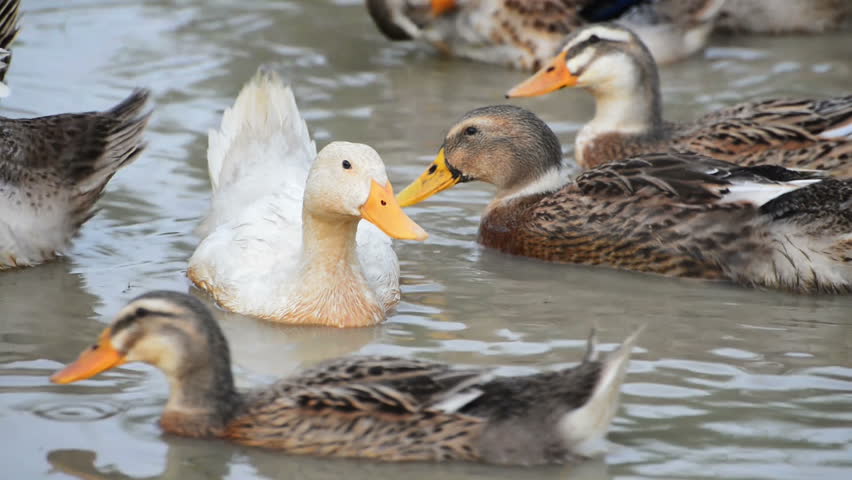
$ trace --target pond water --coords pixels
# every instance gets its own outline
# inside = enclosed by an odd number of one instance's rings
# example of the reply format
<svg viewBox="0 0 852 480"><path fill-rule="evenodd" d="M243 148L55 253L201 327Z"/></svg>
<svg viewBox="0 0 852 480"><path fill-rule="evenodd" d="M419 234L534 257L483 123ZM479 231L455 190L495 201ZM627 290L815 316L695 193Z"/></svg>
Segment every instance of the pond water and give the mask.
<svg viewBox="0 0 852 480"><path fill-rule="evenodd" d="M578 466L523 469L468 465L400 465L294 457L212 441L189 440L161 434L155 422L168 395L165 378L149 366L131 365L70 387L49 384L47 376L89 344L125 301L150 289L190 290L185 264L197 241L191 231L208 206L206 135L259 64L268 64L294 83L297 100L320 147L333 139L369 143L380 152L398 189L417 176L437 151L446 129L468 109L502 101L502 93L526 75L490 66L447 60L409 44L391 44L376 32L361 1L205 0L24 0L23 26L8 79L14 93L1 104L4 116L28 116L108 108L139 85L153 89L156 108L147 136L150 148L133 164L116 175L100 205L103 210L86 225L66 258L42 267L0 274L0 459L5 479L100 479L149 478L185 479L348 478L545 478L606 479L610 478L849 479L852 469L852 297L796 296L713 283L667 279L602 269L554 265L491 253L474 244L479 215L492 194L488 186L467 183L408 210L432 235L426 243L398 242L404 297L397 313L380 327L347 331L288 328L218 313L234 349L238 380L245 385L263 382L320 359L359 352L408 355L464 364L501 366L512 374L578 362L590 326L596 325L605 348L614 348L637 324L646 324L623 390L622 407L608 436L613 446L607 458ZM685 118L743 99L783 95L839 95L852 91L852 33L807 37L717 37L705 55L662 71L668 117ZM575 133L592 112L592 100L581 91L565 91L551 97L518 102L548 120L570 152Z"/></svg>

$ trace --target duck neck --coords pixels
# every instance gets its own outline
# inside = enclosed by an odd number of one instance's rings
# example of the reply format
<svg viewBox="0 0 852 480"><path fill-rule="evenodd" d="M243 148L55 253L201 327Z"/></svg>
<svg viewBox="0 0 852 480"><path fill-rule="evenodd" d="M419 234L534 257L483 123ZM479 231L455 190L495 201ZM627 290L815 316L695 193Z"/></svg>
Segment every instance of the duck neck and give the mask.
<svg viewBox="0 0 852 480"><path fill-rule="evenodd" d="M235 387L231 370L229 353L223 339L224 350L217 352L207 349L207 355L194 356L192 365L184 366L178 374L169 377L170 387L170 395L161 420L162 427L166 431L184 436L197 437L214 437L223 435L226 427L234 416L241 402L241 398Z"/></svg>
<svg viewBox="0 0 852 480"><path fill-rule="evenodd" d="M642 134L662 127L662 110L658 83L655 79L645 78L638 81L621 82L617 85L605 85L589 88L595 99L596 105L594 118L584 129L590 129L600 134L607 133Z"/></svg>
<svg viewBox="0 0 852 480"><path fill-rule="evenodd" d="M538 175L520 182L510 188L498 188L494 198L485 211L504 205L513 200L542 194L555 191L564 186L568 181L568 174L559 162L552 165L549 169ZM561 163L561 158L556 160Z"/></svg>
<svg viewBox="0 0 852 480"><path fill-rule="evenodd" d="M303 209L302 252L299 267L299 284L288 294L297 301L289 315L295 323L343 327L375 325L384 319L384 309L378 303L363 274L356 250L356 235L360 218L341 216L319 216Z"/></svg>

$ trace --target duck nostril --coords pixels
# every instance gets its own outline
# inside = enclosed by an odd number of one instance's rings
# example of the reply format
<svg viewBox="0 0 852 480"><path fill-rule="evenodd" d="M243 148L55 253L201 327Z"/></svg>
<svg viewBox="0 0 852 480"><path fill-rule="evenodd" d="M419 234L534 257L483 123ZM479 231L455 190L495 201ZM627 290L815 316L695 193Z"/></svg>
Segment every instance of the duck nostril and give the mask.
<svg viewBox="0 0 852 480"><path fill-rule="evenodd" d="M548 73L552 72L556 69L555 68L554 66L550 66L546 71Z"/></svg>
<svg viewBox="0 0 852 480"><path fill-rule="evenodd" d="M382 206L386 206L387 204L385 200L381 200L380 202Z"/></svg>
<svg viewBox="0 0 852 480"><path fill-rule="evenodd" d="M434 164L429 168L428 173L430 174L434 174L437 169L437 165L434 165Z"/></svg>

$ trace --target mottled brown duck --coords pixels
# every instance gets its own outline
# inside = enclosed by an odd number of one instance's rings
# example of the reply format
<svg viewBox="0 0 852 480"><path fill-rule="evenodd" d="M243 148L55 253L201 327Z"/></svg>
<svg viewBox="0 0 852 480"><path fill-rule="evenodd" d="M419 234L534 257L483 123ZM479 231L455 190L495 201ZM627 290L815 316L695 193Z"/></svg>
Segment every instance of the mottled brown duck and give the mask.
<svg viewBox="0 0 852 480"><path fill-rule="evenodd" d="M136 90L127 98L108 111L57 115L26 119L0 118L0 269L37 265L53 258L64 251L81 226L95 213L95 204L102 194L107 183L117 171L137 158L144 148L142 136L150 114L143 111L149 95L148 90Z"/></svg>
<svg viewBox="0 0 852 480"><path fill-rule="evenodd" d="M777 99L743 103L705 115L691 122L675 123L664 120L657 68L642 41L628 29L609 24L587 27L577 32L553 60L532 77L509 91L507 97L539 96L567 86L582 87L595 96L596 108L595 117L580 130L575 142L575 157L581 166L588 168L646 153L662 152L695 153L742 165L775 164L790 168L822 169L842 177L852 177L852 95L819 100L811 99Z"/></svg>
<svg viewBox="0 0 852 480"><path fill-rule="evenodd" d="M417 40L431 45L451 56L527 70L536 70L560 50L568 34L587 24L604 21L617 21L634 29L649 46L660 65L677 61L702 49L713 26L713 22L725 0L430 0L367 0L368 11L380 30L391 40Z"/></svg>
<svg viewBox="0 0 852 480"><path fill-rule="evenodd" d="M591 169L572 182L566 183L558 139L545 123L529 111L511 105L485 107L469 112L448 131L434 164L397 196L401 206L410 206L459 183L480 180L496 186L496 193L481 219L478 242L507 253L556 262L598 265L671 276L730 280L744 285L769 287L804 293L849 293L852 289L852 180L820 179L821 172L801 172L770 165L745 167L693 154L651 154Z"/></svg>
<svg viewBox="0 0 852 480"><path fill-rule="evenodd" d="M320 456L357 457L388 461L430 461L461 460L508 464L563 463L602 453L606 433L617 409L619 393L638 331L605 358L600 358L592 333L585 358L577 367L519 377L501 377L488 370L458 368L422 360L388 357L351 357L332 360L254 391L238 393L233 382L227 342L209 311L195 298L181 293L160 291L138 296L119 312L116 320L102 334L97 344L84 351L76 361L51 377L54 383L72 383L128 362L145 362L160 368L169 379L171 392L160 422L165 431L182 436L225 439L247 445Z"/></svg>

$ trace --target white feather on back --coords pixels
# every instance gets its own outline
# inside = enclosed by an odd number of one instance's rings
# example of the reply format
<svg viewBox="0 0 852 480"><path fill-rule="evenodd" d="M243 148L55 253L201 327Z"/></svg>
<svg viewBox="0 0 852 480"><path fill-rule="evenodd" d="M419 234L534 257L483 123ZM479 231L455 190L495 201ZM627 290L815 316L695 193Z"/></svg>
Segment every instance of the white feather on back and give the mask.
<svg viewBox="0 0 852 480"><path fill-rule="evenodd" d="M842 139L848 137L852 137L852 120L850 122L844 125L839 126L832 129L823 131L819 136L824 138L837 139Z"/></svg>
<svg viewBox="0 0 852 480"><path fill-rule="evenodd" d="M211 210L196 232L203 238L189 262L194 278L207 282L217 293L217 298L241 305L241 312L259 315L283 311L287 303L286 292L300 280L296 277L302 244L302 207L307 175L317 154L316 147L300 114L291 89L273 72L260 71L242 89L233 106L225 111L220 128L209 132L208 166L213 192ZM399 298L399 266L390 238L369 222L360 221L357 234L357 253L367 282L380 301L387 305L396 303Z"/></svg>
<svg viewBox="0 0 852 480"><path fill-rule="evenodd" d="M821 179L808 179L806 180L797 180L781 183L762 183L746 181L740 181L723 188L727 192L723 196L719 203L726 203L747 202L759 207L775 198L808 185L822 181Z"/></svg>

